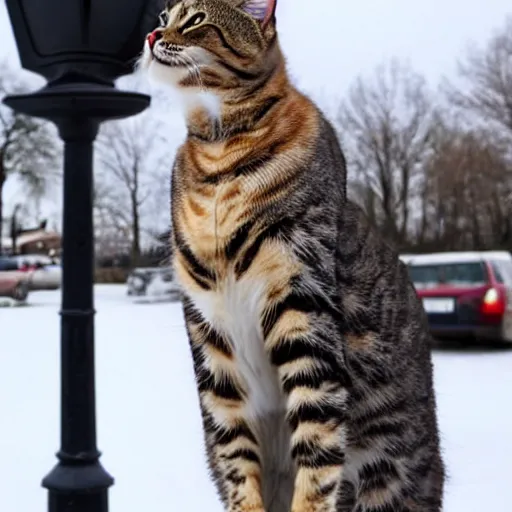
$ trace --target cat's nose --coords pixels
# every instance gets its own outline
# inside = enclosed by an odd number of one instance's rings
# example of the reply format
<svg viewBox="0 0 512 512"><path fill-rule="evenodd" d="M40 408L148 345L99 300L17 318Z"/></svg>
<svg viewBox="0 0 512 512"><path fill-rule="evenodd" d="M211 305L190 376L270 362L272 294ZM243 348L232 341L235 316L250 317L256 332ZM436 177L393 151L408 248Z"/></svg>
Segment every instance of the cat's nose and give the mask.
<svg viewBox="0 0 512 512"><path fill-rule="evenodd" d="M150 49L153 49L154 45L156 41L162 38L163 34L162 30L158 29L157 29L147 35L147 38Z"/></svg>

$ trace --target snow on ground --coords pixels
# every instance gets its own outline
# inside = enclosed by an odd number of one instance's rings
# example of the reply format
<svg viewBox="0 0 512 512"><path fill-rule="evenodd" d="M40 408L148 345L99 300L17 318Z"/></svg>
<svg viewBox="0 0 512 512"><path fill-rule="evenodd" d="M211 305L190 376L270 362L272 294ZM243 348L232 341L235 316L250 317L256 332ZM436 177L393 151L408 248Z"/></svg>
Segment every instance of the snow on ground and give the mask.
<svg viewBox="0 0 512 512"><path fill-rule="evenodd" d="M179 303L135 304L126 296L124 286L96 286L96 335L98 440L104 466L117 480L110 492L110 511L193 512L222 512L207 472L203 452L201 426L196 393L180 307ZM41 292L30 295L28 308L0 308L0 510L7 512L46 511L46 491L40 487L40 480L56 462L54 454L59 444L59 292ZM507 512L512 502L510 479L512 467L512 351L451 349L434 352L436 385L443 446L449 474L444 512Z"/></svg>

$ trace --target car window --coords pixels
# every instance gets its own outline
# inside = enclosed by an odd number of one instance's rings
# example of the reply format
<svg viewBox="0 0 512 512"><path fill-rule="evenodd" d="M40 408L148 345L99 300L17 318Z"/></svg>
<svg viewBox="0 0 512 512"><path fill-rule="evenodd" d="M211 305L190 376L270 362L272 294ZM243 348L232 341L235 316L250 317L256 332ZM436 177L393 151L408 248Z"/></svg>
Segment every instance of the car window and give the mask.
<svg viewBox="0 0 512 512"><path fill-rule="evenodd" d="M408 267L410 276L416 288L432 288L440 285L461 286L478 286L487 283L488 279L486 269L483 262L467 262L462 263L431 264L423 265L419 265L409 264Z"/></svg>
<svg viewBox="0 0 512 512"><path fill-rule="evenodd" d="M502 272L499 262L494 261L490 261L496 281L501 284L505 284L506 281Z"/></svg>
<svg viewBox="0 0 512 512"><path fill-rule="evenodd" d="M18 270L18 263L17 261L10 258L0 258L0 271L9 271Z"/></svg>
<svg viewBox="0 0 512 512"><path fill-rule="evenodd" d="M493 269L496 279L499 283L509 285L507 286L512 286L512 261L498 260L500 261L491 261L491 265Z"/></svg>
<svg viewBox="0 0 512 512"><path fill-rule="evenodd" d="M172 282L173 280L173 276L172 272L168 271L163 272L162 275L162 280L165 282Z"/></svg>

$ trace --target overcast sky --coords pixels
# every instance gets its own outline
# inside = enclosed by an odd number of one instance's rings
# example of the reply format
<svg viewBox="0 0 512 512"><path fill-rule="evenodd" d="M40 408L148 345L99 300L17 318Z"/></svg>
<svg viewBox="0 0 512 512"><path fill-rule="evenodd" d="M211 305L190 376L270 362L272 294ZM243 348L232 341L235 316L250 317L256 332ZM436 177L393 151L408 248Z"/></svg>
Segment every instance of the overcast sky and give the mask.
<svg viewBox="0 0 512 512"><path fill-rule="evenodd" d="M405 59L418 71L424 75L432 86L436 86L442 76L454 75L457 58L463 54L469 43L484 44L493 31L503 25L506 16L512 13L512 0L431 0L427 2L416 2L409 0L278 0L278 27L283 48L288 60L290 70L300 87L325 102L335 102L344 92L356 76L361 73L369 73L377 66L393 57ZM19 62L4 2L0 2L0 57L5 56L14 63ZM12 185L5 190L7 203L12 202L15 191ZM180 115L172 112L168 115Z"/></svg>
<svg viewBox="0 0 512 512"><path fill-rule="evenodd" d="M506 14L512 14L512 0L434 0L419 2L408 0L278 0L278 26L281 36L281 41L289 62L290 69L304 88L316 92L323 89L329 95L343 91L357 74L371 70L380 63L394 56L406 58L434 84L441 75L452 73L456 59L463 51L469 41L484 42L493 30L503 24ZM4 2L0 2L0 54L9 55L13 60L17 60L14 42Z"/></svg>

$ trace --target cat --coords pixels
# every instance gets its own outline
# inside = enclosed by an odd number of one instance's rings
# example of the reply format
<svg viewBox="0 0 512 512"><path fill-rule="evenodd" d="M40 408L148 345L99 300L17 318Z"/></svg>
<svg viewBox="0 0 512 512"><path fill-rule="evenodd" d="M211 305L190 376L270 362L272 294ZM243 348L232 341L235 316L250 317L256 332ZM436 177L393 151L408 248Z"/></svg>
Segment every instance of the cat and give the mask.
<svg viewBox="0 0 512 512"><path fill-rule="evenodd" d="M315 104L291 85L276 31L276 0L171 0L160 16L160 26L148 35L139 64L150 76L185 93L187 136L174 161L171 190L173 263L183 290L183 309L197 383L209 467L226 512L440 512L442 505L444 467L440 452L428 327L422 305L396 252L372 229L362 211L347 199L345 159L334 130Z"/></svg>

